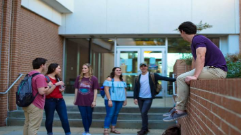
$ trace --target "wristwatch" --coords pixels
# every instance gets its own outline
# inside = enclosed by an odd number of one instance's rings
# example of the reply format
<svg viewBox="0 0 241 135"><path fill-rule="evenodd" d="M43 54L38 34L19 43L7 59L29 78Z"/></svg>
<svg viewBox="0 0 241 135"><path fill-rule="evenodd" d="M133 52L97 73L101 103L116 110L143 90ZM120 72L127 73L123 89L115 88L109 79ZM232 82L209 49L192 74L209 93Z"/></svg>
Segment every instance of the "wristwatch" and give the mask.
<svg viewBox="0 0 241 135"><path fill-rule="evenodd" d="M111 101L111 99L108 99L108 101Z"/></svg>

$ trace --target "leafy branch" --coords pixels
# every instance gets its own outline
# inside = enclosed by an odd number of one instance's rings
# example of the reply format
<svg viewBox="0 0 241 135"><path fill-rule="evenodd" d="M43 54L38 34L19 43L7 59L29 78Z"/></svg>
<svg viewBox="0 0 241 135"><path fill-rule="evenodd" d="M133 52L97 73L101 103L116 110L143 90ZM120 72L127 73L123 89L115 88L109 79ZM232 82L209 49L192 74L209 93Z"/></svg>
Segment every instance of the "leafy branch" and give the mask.
<svg viewBox="0 0 241 135"><path fill-rule="evenodd" d="M205 29L212 28L213 26L207 23L205 23L203 24L201 20L199 23L200 24L196 24L197 28L198 33L199 32ZM175 31L179 31L178 27L176 30L175 28Z"/></svg>

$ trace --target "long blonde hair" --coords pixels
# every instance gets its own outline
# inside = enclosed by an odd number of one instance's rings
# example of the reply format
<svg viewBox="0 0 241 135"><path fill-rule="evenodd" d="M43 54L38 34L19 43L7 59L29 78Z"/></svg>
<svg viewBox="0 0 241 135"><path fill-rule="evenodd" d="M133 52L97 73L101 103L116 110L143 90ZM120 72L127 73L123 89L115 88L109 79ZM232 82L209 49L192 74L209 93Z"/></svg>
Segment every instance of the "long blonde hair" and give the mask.
<svg viewBox="0 0 241 135"><path fill-rule="evenodd" d="M88 72L90 77L89 79L91 82L91 78L93 75L93 70L90 64L88 63L86 63L82 65L82 67L85 66L87 66L89 70ZM80 79L79 77L79 82L81 82L81 81L84 76L83 70L82 72L81 70Z"/></svg>

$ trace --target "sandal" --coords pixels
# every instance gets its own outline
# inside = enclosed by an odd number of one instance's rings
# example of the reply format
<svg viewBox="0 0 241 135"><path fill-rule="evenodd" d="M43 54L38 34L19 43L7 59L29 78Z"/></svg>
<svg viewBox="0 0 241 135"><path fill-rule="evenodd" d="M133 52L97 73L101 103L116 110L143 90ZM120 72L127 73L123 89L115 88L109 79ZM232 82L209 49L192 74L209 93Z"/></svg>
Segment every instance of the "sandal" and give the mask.
<svg viewBox="0 0 241 135"><path fill-rule="evenodd" d="M111 131L111 133L120 134L120 132L115 129L111 129L110 133Z"/></svg>
<svg viewBox="0 0 241 135"><path fill-rule="evenodd" d="M103 135L109 135L109 133L108 129L104 129L104 131Z"/></svg>

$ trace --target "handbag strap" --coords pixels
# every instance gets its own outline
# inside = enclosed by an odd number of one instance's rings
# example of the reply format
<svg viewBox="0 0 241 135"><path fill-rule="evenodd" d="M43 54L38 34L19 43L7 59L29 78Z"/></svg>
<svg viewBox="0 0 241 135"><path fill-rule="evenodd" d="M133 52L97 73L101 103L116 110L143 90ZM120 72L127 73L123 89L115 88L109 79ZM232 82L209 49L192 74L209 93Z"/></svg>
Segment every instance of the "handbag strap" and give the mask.
<svg viewBox="0 0 241 135"><path fill-rule="evenodd" d="M114 94L114 78L112 78L112 91Z"/></svg>

